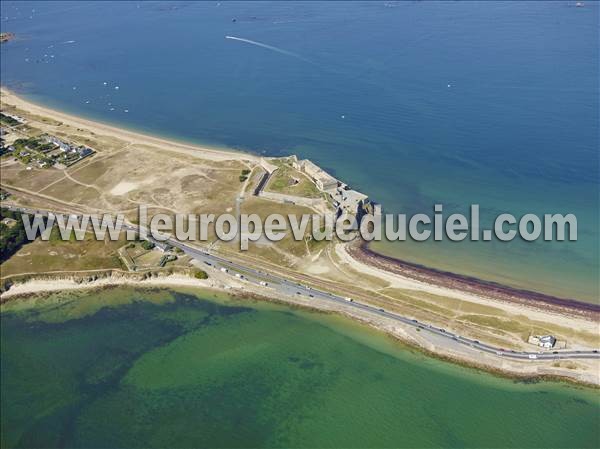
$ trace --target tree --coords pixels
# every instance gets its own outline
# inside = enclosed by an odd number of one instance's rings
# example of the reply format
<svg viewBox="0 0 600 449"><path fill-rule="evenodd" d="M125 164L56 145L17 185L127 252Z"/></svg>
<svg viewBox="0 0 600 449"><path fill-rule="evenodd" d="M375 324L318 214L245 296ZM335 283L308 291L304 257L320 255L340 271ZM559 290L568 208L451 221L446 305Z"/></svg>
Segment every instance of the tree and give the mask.
<svg viewBox="0 0 600 449"><path fill-rule="evenodd" d="M0 220L4 220L4 218L11 218L17 221L12 227L4 224L5 223L0 223L0 263L6 261L15 253L19 250L22 245L28 242L21 216L17 213L4 208L0 212Z"/></svg>

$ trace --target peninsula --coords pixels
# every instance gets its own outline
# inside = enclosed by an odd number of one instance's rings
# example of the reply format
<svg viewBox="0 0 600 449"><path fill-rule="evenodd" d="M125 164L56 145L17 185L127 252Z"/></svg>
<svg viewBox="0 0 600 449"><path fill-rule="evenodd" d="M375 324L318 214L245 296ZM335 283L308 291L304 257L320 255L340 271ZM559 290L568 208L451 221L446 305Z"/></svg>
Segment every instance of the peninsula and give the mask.
<svg viewBox="0 0 600 449"><path fill-rule="evenodd" d="M246 253L214 236L208 244L182 244L172 239L164 246L140 242L98 242L88 238L81 242L65 242L55 238L48 242L37 240L19 247L2 265L3 303L17 301L20 296L74 288L92 288L118 284L198 286L345 315L383 331L429 354L503 374L524 377L550 376L599 386L600 360L598 356L600 309L594 305L515 289L475 279L435 271L380 256L359 243L315 241L308 236L300 242L287 237L278 242L254 241ZM23 212L66 213L123 213L132 228L137 230L136 209L139 204L148 204L152 213L256 213L262 217L272 213L377 213L379 206L314 164L296 157L266 158L252 154L173 141L87 120L32 103L3 88L1 97L3 152L0 161L3 211L7 211L5 226L13 226L15 219L7 215ZM553 337L551 347L541 345L543 336Z"/></svg>

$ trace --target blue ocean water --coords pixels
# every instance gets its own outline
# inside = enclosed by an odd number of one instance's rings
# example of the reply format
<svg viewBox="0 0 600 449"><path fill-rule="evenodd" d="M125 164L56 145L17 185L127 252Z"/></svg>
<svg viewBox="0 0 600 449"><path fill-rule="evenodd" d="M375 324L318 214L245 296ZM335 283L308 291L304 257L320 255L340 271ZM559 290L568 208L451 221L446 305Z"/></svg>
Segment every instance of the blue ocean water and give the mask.
<svg viewBox="0 0 600 449"><path fill-rule="evenodd" d="M481 205L483 226L499 213L575 213L578 219L578 242L480 242L378 243L374 249L402 259L536 291L600 303L599 282L599 5L593 1L578 9L573 2L209 2L2 2L2 31L16 32L18 39L2 46L1 83L34 100L87 117L166 136L271 155L295 154L311 159L382 204L389 213L432 212L434 203L443 203L445 213L464 212L472 202ZM262 47L224 36L252 40L275 48Z"/></svg>

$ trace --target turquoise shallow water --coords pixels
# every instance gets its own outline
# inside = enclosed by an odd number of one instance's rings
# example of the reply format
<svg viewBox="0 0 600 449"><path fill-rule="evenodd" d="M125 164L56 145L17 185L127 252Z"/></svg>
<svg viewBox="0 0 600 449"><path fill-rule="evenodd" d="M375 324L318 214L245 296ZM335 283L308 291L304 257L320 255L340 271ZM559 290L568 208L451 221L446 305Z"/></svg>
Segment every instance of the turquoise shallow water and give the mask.
<svg viewBox="0 0 600 449"><path fill-rule="evenodd" d="M2 30L17 32L19 39L2 47L1 82L36 101L107 122L197 142L233 147L271 155L295 153L308 157L383 204L388 213L432 212L434 203L444 203L446 213L466 210L471 203L480 203L485 226L499 213L574 213L578 216L579 242L379 243L376 250L410 261L555 295L599 302L599 175L598 2L587 2L584 8L575 8L572 2L210 2L196 3L2 2ZM280 48L291 55L224 38L228 35L249 39Z"/></svg>
<svg viewBox="0 0 600 449"><path fill-rule="evenodd" d="M292 310L282 306L212 297L202 293L117 288L94 293L63 293L42 299L30 299L4 305L1 315L1 400L2 447L451 447L598 447L600 403L596 392L554 383L519 384L441 362L410 352L384 336L341 318Z"/></svg>

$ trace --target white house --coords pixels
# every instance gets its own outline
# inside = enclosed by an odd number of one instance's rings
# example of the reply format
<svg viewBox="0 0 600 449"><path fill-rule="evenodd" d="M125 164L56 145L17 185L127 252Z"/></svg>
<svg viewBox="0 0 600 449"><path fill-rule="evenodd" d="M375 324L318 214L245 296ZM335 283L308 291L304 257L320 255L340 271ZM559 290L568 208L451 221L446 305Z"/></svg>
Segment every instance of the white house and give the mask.
<svg viewBox="0 0 600 449"><path fill-rule="evenodd" d="M549 349L553 348L556 343L556 339L554 336L550 335L538 336L532 336L534 335L530 336L528 341L530 344L534 344L544 348Z"/></svg>

